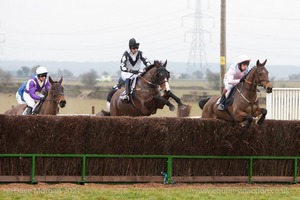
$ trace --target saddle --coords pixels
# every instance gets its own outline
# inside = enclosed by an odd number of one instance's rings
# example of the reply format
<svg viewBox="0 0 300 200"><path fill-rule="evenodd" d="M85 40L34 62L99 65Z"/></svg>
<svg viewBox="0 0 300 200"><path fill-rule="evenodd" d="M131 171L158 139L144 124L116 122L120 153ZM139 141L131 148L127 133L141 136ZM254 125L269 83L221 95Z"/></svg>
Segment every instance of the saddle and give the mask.
<svg viewBox="0 0 300 200"><path fill-rule="evenodd" d="M237 89L237 86L234 86L232 90L230 92L224 103L224 107L226 111L230 105L231 106L233 104L234 100L234 95Z"/></svg>
<svg viewBox="0 0 300 200"><path fill-rule="evenodd" d="M32 114L35 115L39 113L41 107L45 100L44 100L37 102L33 109ZM45 99L47 97L48 93L43 94L45 95Z"/></svg>

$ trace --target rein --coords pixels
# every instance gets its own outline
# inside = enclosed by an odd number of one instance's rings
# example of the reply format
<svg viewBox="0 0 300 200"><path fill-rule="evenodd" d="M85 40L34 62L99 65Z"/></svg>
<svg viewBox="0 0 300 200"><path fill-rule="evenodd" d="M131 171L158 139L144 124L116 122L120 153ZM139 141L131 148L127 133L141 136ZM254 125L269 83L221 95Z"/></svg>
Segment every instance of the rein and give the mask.
<svg viewBox="0 0 300 200"><path fill-rule="evenodd" d="M147 83L153 86L159 87L158 86L160 85L156 84L155 84L149 81L142 76L138 76L141 78L143 79L141 80L143 80Z"/></svg>
<svg viewBox="0 0 300 200"><path fill-rule="evenodd" d="M52 95L54 94L50 95L53 97L50 99L46 99L43 101L49 101L59 104L59 99L58 101L55 97L60 95L64 95L64 93L59 93L61 94Z"/></svg>

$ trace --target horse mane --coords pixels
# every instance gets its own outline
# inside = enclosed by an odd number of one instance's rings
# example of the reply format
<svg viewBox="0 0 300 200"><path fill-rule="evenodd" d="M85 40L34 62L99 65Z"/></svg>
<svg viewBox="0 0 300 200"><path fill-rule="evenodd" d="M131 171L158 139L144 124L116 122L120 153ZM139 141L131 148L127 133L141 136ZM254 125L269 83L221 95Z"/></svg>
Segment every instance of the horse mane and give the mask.
<svg viewBox="0 0 300 200"><path fill-rule="evenodd" d="M143 73L141 73L141 76L144 76L147 72L151 70L152 68L161 66L161 61L155 60L154 63L146 67Z"/></svg>

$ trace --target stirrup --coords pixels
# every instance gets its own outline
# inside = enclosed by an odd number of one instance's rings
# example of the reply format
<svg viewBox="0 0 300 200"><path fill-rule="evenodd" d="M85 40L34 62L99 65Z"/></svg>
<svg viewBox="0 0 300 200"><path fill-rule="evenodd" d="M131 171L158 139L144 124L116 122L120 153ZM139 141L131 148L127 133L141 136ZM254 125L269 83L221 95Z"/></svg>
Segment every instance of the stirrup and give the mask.
<svg viewBox="0 0 300 200"><path fill-rule="evenodd" d="M218 110L223 111L224 109L224 105L222 103L218 105L217 108Z"/></svg>
<svg viewBox="0 0 300 200"><path fill-rule="evenodd" d="M122 94L119 98L124 102L129 102L130 100L129 96L125 94L123 96Z"/></svg>

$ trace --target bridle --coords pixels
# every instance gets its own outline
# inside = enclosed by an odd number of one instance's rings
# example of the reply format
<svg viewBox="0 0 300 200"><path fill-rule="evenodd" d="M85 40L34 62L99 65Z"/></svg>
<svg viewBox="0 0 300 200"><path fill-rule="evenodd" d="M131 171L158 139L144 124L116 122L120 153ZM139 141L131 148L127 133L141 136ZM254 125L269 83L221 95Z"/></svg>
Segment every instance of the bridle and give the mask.
<svg viewBox="0 0 300 200"><path fill-rule="evenodd" d="M49 94L51 91L51 99L46 100L48 99L44 100L46 101L50 101L55 103L58 104L60 103L60 99L57 97L61 96L65 96L64 95L63 91L58 92L60 93L56 93L54 94L53 90L52 92L50 88ZM52 88L54 84L58 84L60 83L55 83L50 87Z"/></svg>
<svg viewBox="0 0 300 200"><path fill-rule="evenodd" d="M254 73L254 74L253 76L258 78L259 82L258 80L259 83L256 83L255 80L255 77L253 82L252 82L248 80L246 79L248 78L245 78L245 82L250 85L263 86L263 84L261 83L266 82L266 84L265 84L266 86L268 82L271 82L268 80L261 79L258 73L259 69L257 69ZM257 90L255 89L254 89L255 91ZM249 73L248 74L249 76Z"/></svg>
<svg viewBox="0 0 300 200"><path fill-rule="evenodd" d="M170 78L170 74L169 71L167 71L165 67L158 67L156 70L155 74L155 78L154 82L152 82L148 80L141 75L140 76L142 79L143 80L150 85L157 87L158 87L164 83L169 81L167 80ZM164 78L161 82L159 78L160 76L159 74L161 73L166 73L168 74L164 76L167 78Z"/></svg>

